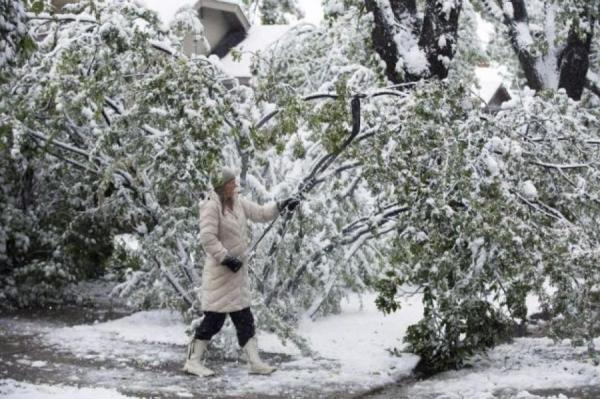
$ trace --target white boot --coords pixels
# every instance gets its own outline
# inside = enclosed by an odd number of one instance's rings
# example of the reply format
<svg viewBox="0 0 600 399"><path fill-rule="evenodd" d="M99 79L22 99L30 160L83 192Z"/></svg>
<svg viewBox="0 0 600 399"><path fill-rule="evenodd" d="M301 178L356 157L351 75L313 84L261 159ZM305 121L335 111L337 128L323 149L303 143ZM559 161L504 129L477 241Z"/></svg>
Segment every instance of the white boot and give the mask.
<svg viewBox="0 0 600 399"><path fill-rule="evenodd" d="M196 339L194 337L188 346L187 358L182 371L192 374L203 377L211 376L215 374L212 370L206 367L202 363L202 358L207 347L209 341Z"/></svg>
<svg viewBox="0 0 600 399"><path fill-rule="evenodd" d="M249 369L250 374L263 374L267 375L270 374L276 370L276 368L270 366L262 361L259 356L257 345L257 341L256 337L252 337L246 344L243 348L250 366Z"/></svg>

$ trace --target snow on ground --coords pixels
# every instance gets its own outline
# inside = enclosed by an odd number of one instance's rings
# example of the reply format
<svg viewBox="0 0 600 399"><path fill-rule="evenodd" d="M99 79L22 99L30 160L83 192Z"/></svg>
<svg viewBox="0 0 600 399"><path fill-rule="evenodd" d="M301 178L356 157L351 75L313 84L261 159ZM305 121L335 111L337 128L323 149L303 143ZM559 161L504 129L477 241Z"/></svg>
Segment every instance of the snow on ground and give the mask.
<svg viewBox="0 0 600 399"><path fill-rule="evenodd" d="M362 296L353 295L342 304L342 313L314 321L307 319L302 321L298 333L307 339L320 356L316 359L302 357L298 349L289 345L283 346L275 335L262 332L258 337L261 351L291 355L291 361L275 361L279 369L273 376L261 378L247 375L246 367L231 361L223 366L219 377L206 381L225 386L227 395L284 393L286 389L297 390L311 381L312 388L320 388L324 391L336 390L343 384L350 391L364 390L397 381L400 377L409 375L418 360L417 356L406 354L398 357L391 354L390 349L403 347L401 340L408 325L417 321L423 315L419 297L414 297L398 312L385 317L374 305L375 293ZM60 328L47 332L44 337L46 343L74 354L79 358L91 360L113 360L126 364L132 359L150 363L154 368L169 362L183 363L188 338L185 334L186 325L179 314L166 310L142 311L113 321ZM221 384L232 377L237 384Z"/></svg>
<svg viewBox="0 0 600 399"><path fill-rule="evenodd" d="M178 359L178 354L165 349L166 345L184 345L189 341L185 335L185 326L180 315L168 310L152 310L139 312L123 318L101 323L79 325L52 330L45 336L47 343L66 349L80 358L87 359L103 360L112 359L125 363L132 359L150 363L154 365ZM145 343L144 350L140 350L140 343Z"/></svg>
<svg viewBox="0 0 600 399"><path fill-rule="evenodd" d="M579 387L600 385L600 369L586 358L586 347L572 347L569 342L555 343L549 338L520 338L509 344L500 345L474 361L473 368L439 374L434 378L414 384L407 392L409 397L436 397L437 393L444 393L444 399L480 399L497 398L503 392L509 392L507 397L536 398L541 396L527 396L529 391L557 389L567 390Z"/></svg>
<svg viewBox="0 0 600 399"><path fill-rule="evenodd" d="M402 340L408 326L417 322L421 319L423 310L421 302L421 296L414 296L406 301L401 310L393 314L386 316L376 309L375 302L375 295L366 295L363 300L361 309L360 297L354 295L342 304L342 314L330 316L321 320L313 321L305 320L300 324L299 333L310 341L313 348L326 358L336 359L341 365L340 379L347 378L348 382L357 381L370 375L392 382L415 366L418 359L415 355L406 354L399 358L390 355L389 350L396 348L400 351L404 346Z"/></svg>
<svg viewBox="0 0 600 399"><path fill-rule="evenodd" d="M114 389L96 388L81 388L70 386L40 384L42 385L36 385L24 382L16 381L12 379L4 379L0 381L0 397L7 399L64 399L68 398L87 399L126 399L132 397L123 395Z"/></svg>
<svg viewBox="0 0 600 399"><path fill-rule="evenodd" d="M568 341L556 343L547 338L517 338L513 343L501 345L474 359L470 368L439 374L429 379L398 386L397 380L408 376L418 360L416 356L404 353L399 357L391 355L390 350L403 348L402 339L408 326L418 321L422 314L421 296L416 295L404 300L401 311L385 316L374 305L375 294L353 295L342 302L342 313L317 320L303 319L299 327L299 334L308 340L319 356L314 359L302 356L297 348L285 346L272 334L259 332L259 345L267 360L279 368L272 376L250 376L244 363L235 359L221 360L209 358L207 364L218 372L216 377L204 379L184 374L181 370L188 338L185 334L186 324L178 313L165 310L144 311L106 322L98 321L66 327L62 324L53 328L49 322L35 323L35 319L0 318L0 329L10 342L22 341L21 346L4 345L6 350L15 354L0 355L4 366L0 365L0 398L60 398L193 397L274 397L299 398L351 396L381 386L387 387L371 398L452 399L456 398L479 399L493 398L546 399L565 399L585 390L592 391L584 398L595 398L595 392L600 393L600 369L587 358L585 347L572 347ZM538 300L530 295L527 302L531 314L540 310ZM31 353L30 348L42 349Z"/></svg>

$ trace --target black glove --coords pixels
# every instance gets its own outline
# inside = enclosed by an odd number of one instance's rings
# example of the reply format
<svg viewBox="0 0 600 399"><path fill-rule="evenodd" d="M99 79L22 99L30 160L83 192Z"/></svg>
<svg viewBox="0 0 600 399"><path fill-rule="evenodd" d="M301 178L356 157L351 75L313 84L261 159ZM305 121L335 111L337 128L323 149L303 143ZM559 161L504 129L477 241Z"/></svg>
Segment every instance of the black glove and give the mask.
<svg viewBox="0 0 600 399"><path fill-rule="evenodd" d="M300 200L294 197L290 197L278 203L278 208L281 213L284 209L286 209L291 212L292 211L299 205L300 201Z"/></svg>
<svg viewBox="0 0 600 399"><path fill-rule="evenodd" d="M241 268L243 264L241 260L236 257L227 255L221 263L221 265L223 265L227 267L232 271L235 273L236 272Z"/></svg>

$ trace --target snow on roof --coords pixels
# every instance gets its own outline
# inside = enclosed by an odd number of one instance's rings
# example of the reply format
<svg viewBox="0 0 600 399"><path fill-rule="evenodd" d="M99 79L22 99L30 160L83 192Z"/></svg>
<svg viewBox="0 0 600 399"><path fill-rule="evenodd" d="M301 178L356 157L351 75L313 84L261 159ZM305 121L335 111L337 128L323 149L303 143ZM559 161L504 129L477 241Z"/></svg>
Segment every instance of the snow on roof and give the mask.
<svg viewBox="0 0 600 399"><path fill-rule="evenodd" d="M248 78L251 76L250 67L254 54L259 51L264 51L272 44L278 40L283 36L291 29L293 25L256 25L251 27L245 39L233 48L241 53L241 58L238 62L234 60L231 52L224 57L221 61L223 67L228 74L235 77L241 77Z"/></svg>
<svg viewBox="0 0 600 399"><path fill-rule="evenodd" d="M476 88L476 93L487 103L491 100L493 96L503 82L503 80L498 69L490 67L475 67L475 73L479 83L480 88Z"/></svg>

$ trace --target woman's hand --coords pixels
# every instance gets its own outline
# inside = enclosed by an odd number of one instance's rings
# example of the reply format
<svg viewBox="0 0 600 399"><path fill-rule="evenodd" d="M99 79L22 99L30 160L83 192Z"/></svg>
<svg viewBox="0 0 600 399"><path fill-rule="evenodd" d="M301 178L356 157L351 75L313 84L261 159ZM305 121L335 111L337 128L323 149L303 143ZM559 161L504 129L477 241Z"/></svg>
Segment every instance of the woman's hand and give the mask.
<svg viewBox="0 0 600 399"><path fill-rule="evenodd" d="M278 203L278 208L281 213L284 209L286 209L291 212L292 211L299 205L300 201L300 200L294 197L290 197Z"/></svg>
<svg viewBox="0 0 600 399"><path fill-rule="evenodd" d="M221 265L228 267L231 271L235 273L236 272L242 267L243 263L241 260L236 257L227 255L221 263Z"/></svg>

